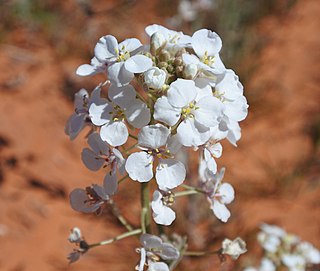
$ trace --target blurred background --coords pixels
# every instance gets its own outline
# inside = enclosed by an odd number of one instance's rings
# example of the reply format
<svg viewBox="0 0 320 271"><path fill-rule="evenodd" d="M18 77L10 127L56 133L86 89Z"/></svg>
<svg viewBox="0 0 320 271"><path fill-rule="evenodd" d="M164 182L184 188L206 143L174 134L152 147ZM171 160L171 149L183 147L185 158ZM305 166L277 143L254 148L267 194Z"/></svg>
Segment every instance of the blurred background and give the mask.
<svg viewBox="0 0 320 271"><path fill-rule="evenodd" d="M80 227L87 241L91 243L110 238L124 231L107 211L99 217L77 213L69 205L68 195L72 189L102 182L103 174L90 172L81 162L80 153L86 142L83 133L72 143L63 132L66 121L73 111L73 94L83 87L91 91L102 80L103 76L80 78L74 74L80 64L89 63L97 40L103 35L112 34L120 40L134 36L147 43L144 26L155 23L190 34L199 28L208 28L218 33L223 39L222 58L226 66L235 70L245 87L245 94L250 105L248 118L242 123L242 137L236 149L225 141L223 157L217 160L218 166L227 168L225 180L235 186L236 198L230 206L232 217L225 225L211 215L205 198L193 197L174 205L179 212L173 227L177 233L189 236L190 250L218 249L224 237L233 238L240 236L247 242L249 252L236 262L227 261L221 265L217 257L185 258L176 270L190 271L241 270L243 266L256 263L261 252L255 239L261 222L276 224L320 248L320 93L319 88L320 46L320 5L318 0L199 0L189 1L167 0L0 0L0 252L0 270L8 271L67 270L133 270L139 259L135 249L140 244L135 238L123 240L108 246L94 249L70 266L65 256L74 248L67 240L71 227ZM119 194L114 198L120 209L133 225L138 226L140 210L139 200L136 195L137 183L126 181L121 185ZM190 179L194 177L196 169L191 167Z"/></svg>

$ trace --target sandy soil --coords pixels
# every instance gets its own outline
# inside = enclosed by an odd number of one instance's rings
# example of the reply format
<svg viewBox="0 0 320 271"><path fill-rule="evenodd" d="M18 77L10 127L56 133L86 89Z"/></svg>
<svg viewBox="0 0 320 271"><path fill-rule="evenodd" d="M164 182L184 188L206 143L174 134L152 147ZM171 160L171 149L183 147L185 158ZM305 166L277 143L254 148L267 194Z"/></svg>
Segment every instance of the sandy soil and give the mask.
<svg viewBox="0 0 320 271"><path fill-rule="evenodd" d="M74 188L100 182L104 173L91 173L81 164L80 153L86 141L82 136L71 143L64 133L64 125L72 110L72 105L63 94L66 88L66 77L76 92L87 79L77 79L73 72L79 64L86 62L88 58L57 58L55 49L42 39L30 41L28 34L22 29L0 46L0 100L0 240L2 249L0 255L0 270L16 271L57 270L130 270L139 260L133 248L138 246L137 239L128 239L106 247L92 250L77 263L69 266L65 257L74 248L66 240L70 229L75 225L81 228L87 240L93 242L112 237L123 232L114 218L104 216L97 218L93 215L83 215L73 212L68 203L68 193ZM247 240L252 253L258 253L255 244L255 235L260 222L275 223L320 247L320 213L319 209L320 177L319 154L320 98L318 71L320 67L319 51L320 39L316 34L320 26L320 6L317 0L300 0L287 15L264 19L258 27L269 39L259 58L253 60L257 68L245 87L251 107L249 117L243 124L243 137L236 150L225 142L223 158L218 160L218 165L227 167L226 179L234 185L237 193L235 203L231 204L232 219L225 225L208 216L207 211L189 219L192 225L187 229L182 218L176 222L179 233L188 233L193 247L199 249L209 246L216 247L223 236L233 238L239 235ZM135 20L115 25L115 17L105 20L105 33L120 33L124 36L140 36L146 24L163 21L160 17L137 15L143 6L151 15L156 6L141 1L130 10ZM138 225L139 204L135 196L123 190L136 190L136 184L127 182L120 188L124 196L116 196L120 208L134 225ZM230 261L220 267L218 260L211 256L200 260L187 258L177 270L238 270ZM206 209L206 201L185 202L185 211L200 207ZM101 79L97 77L92 80L96 83ZM249 256L242 261L251 261ZM102 8L97 4L96 9Z"/></svg>

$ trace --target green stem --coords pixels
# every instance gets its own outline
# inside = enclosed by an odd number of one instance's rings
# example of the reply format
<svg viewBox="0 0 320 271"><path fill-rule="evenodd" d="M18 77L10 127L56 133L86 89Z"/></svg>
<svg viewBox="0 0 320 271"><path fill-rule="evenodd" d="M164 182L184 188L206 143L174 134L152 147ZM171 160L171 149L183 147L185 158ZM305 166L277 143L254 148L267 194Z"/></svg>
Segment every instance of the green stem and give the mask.
<svg viewBox="0 0 320 271"><path fill-rule="evenodd" d="M198 194L199 192L195 190L189 190L187 191L183 191L174 193L174 197L180 197L194 194Z"/></svg>
<svg viewBox="0 0 320 271"><path fill-rule="evenodd" d="M149 204L150 206L149 191L148 182L144 183L141 183L141 205L142 209L141 214L141 225L143 233L151 233L151 218L150 209Z"/></svg>
<svg viewBox="0 0 320 271"><path fill-rule="evenodd" d="M113 215L117 217L117 218L124 227L129 231L133 231L133 228L125 218L120 212L119 208L116 205L111 199L109 202L109 203L112 209L112 211Z"/></svg>
<svg viewBox="0 0 320 271"><path fill-rule="evenodd" d="M91 244L89 245L89 249L95 247L100 246L107 245L119 240L132 236L140 234L143 231L140 229L135 229L135 230L127 232L110 239L102 241L98 243Z"/></svg>
<svg viewBox="0 0 320 271"><path fill-rule="evenodd" d="M125 180L130 176L128 174L126 175L119 180L118 183L119 184Z"/></svg>
<svg viewBox="0 0 320 271"><path fill-rule="evenodd" d="M131 134L129 134L129 137L134 138L132 139L138 140L138 137Z"/></svg>
<svg viewBox="0 0 320 271"><path fill-rule="evenodd" d="M187 239L188 238L184 237L182 243L181 243L179 248L178 248L180 253L179 258L171 262L170 266L169 267L170 271L175 269L175 268L181 261L187 248Z"/></svg>
<svg viewBox="0 0 320 271"><path fill-rule="evenodd" d="M199 188L191 186L184 184L180 185L184 188L188 190L195 191L202 193L207 193L205 191Z"/></svg>
<svg viewBox="0 0 320 271"><path fill-rule="evenodd" d="M221 251L219 250L215 250L217 251L186 251L182 254L185 256L201 256L213 254L217 254Z"/></svg>

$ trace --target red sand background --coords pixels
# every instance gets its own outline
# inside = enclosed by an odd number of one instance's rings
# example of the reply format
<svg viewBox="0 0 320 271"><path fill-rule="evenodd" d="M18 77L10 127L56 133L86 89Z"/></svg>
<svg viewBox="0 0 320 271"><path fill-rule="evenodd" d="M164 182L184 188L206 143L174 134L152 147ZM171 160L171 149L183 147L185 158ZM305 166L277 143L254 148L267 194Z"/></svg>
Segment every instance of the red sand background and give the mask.
<svg viewBox="0 0 320 271"><path fill-rule="evenodd" d="M88 241L94 242L120 234L123 230L112 217L88 215L82 215L73 211L68 204L68 193L74 188L100 182L104 175L91 172L82 165L79 154L86 142L82 135L72 143L64 133L64 124L74 108L62 91L76 92L82 86L93 87L102 77L78 79L74 72L78 65L89 61L92 49L98 37L111 33L121 39L131 36L145 38L143 31L145 25L152 23L162 23L163 19L157 16L157 1L137 1L122 15L120 6L116 14L107 11L116 5L117 1L98 1L93 5L96 15L84 22L73 2L67 1L59 6L66 14L70 14L76 27L66 30L60 39L73 45L74 50L64 54L64 44L52 43L49 35L19 27L2 38L0 45L0 242L0 270L8 271L67 270L132 270L139 258L133 249L139 245L136 239L126 239L115 244L90 251L78 262L69 266L65 257L74 247L66 241L69 231L74 225L80 227ZM320 109L319 73L320 63L319 47L320 7L318 0L300 0L288 13L264 18L256 27L269 40L256 59L247 59L244 64L256 67L244 86L250 103L249 118L242 124L243 135L238 148L234 148L224 141L224 153L217 165L227 167L226 177L235 187L237 200L231 205L232 219L226 224L219 223L213 216L208 216L206 200L184 202L184 212L189 216L177 220L176 227L179 234L189 234L192 248L218 247L223 237L242 236L248 243L249 253L236 264L250 262L257 253L255 237L260 222L274 223L320 247L320 213L319 209L320 175L319 157ZM133 224L138 225L139 203L135 195L129 192L137 188L138 184L128 181L121 185L120 192L116 199L120 208ZM230 261L221 266L214 256L201 259L186 258L177 270L241 270ZM196 215L190 215L192 211L204 209ZM83 41L78 32L83 32ZM91 27L97 31L87 31Z"/></svg>

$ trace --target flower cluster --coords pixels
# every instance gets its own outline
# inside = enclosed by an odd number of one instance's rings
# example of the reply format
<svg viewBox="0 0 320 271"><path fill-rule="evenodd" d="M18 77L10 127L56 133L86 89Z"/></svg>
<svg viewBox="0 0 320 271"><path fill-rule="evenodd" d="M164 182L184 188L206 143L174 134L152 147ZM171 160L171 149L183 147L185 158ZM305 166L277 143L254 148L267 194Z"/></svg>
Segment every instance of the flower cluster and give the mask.
<svg viewBox="0 0 320 271"><path fill-rule="evenodd" d="M247 117L248 104L243 92L243 87L234 71L226 68L220 58L222 42L218 34L206 29L198 30L191 36L156 25L149 25L145 30L150 40L150 44L144 46L137 38L130 38L120 42L111 34L100 38L94 49L94 56L89 64L83 64L77 70L77 75L86 76L103 73L107 76L107 81L97 86L90 96L84 88L75 94L75 112L68 121L65 130L70 139L75 139L86 125L92 127L87 139L89 147L82 151L82 160L88 169L95 171L102 169L108 169L102 186L94 184L84 189L77 188L70 193L70 201L73 209L84 213L99 212L117 191L118 183L127 178L142 184L144 188L152 179L156 182L158 190L154 190L152 204L143 196L142 232L149 233L147 217L151 206L155 223L170 226L176 217L175 212L171 209L176 197L186 194L201 193L206 196L216 217L225 223L231 215L225 205L231 203L234 198L234 190L230 184L222 182L224 168L218 172L215 159L220 157L222 153L221 140L226 139L235 146L241 135L239 123ZM181 160L181 153L185 153L187 148L199 153L199 184L195 187L186 184L187 172L185 162ZM148 264L150 270L166 270L163 264L157 263L157 269L148 255L148 240L156 241L146 234L141 251L142 258L139 270L143 270L144 263ZM172 191L179 187L188 190L180 192Z"/></svg>
<svg viewBox="0 0 320 271"><path fill-rule="evenodd" d="M248 267L243 271L275 271L279 270L298 271L302 271L309 270L306 268L320 264L320 251L315 248L311 243L301 240L298 236L288 233L278 226L263 224L261 227L261 231L258 235L258 240L264 251L264 255L259 268ZM310 270L316 270L315 268Z"/></svg>

